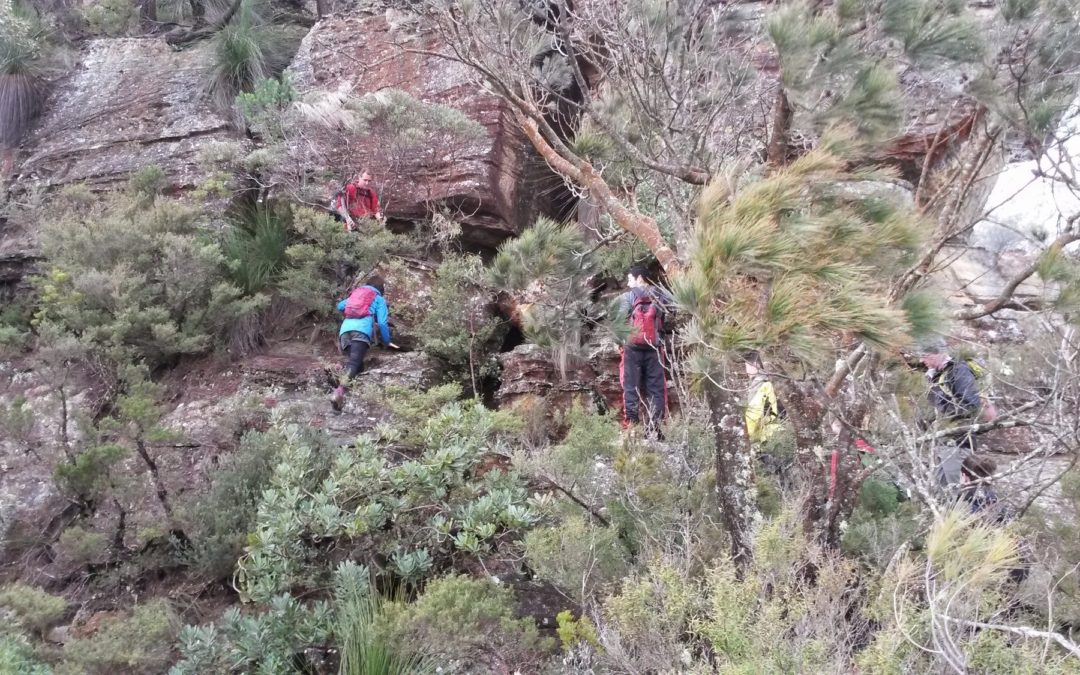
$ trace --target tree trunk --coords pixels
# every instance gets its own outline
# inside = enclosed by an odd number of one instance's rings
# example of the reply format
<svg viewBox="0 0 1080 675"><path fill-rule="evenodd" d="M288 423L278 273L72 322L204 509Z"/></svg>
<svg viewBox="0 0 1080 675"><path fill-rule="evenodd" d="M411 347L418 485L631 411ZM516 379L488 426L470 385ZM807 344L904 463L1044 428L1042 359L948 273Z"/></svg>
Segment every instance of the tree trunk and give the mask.
<svg viewBox="0 0 1080 675"><path fill-rule="evenodd" d="M139 16L140 28L145 32L150 32L157 29L158 23L157 0L140 0L139 5Z"/></svg>
<svg viewBox="0 0 1080 675"><path fill-rule="evenodd" d="M815 525L818 540L825 546L835 548L839 546L842 534L841 525L851 514L855 507L857 499L864 477L861 471L861 460L860 451L855 443L858 437L851 425L860 425L869 408L869 401L863 400L854 405L848 410L849 419L842 425L835 451L835 461L830 457L823 515Z"/></svg>
<svg viewBox="0 0 1080 675"><path fill-rule="evenodd" d="M767 163L774 169L784 166L787 162L789 146L789 135L793 113L790 103L783 89L782 85L778 85L772 116L772 128L767 147Z"/></svg>
<svg viewBox="0 0 1080 675"><path fill-rule="evenodd" d="M139 436L135 439L136 451L143 460L149 470L156 489L156 494L158 499L161 504L166 517L171 527L173 520L173 514L171 506L168 500L168 495L167 490L160 475L159 469L156 462L150 455L140 430Z"/></svg>
<svg viewBox="0 0 1080 675"><path fill-rule="evenodd" d="M669 275L674 275L681 272L681 265L674 251L665 240L655 220L635 210L628 208L613 192L602 176L593 165L584 160L572 161L561 155L543 136L536 121L523 112L515 110L517 118L525 134L537 151L554 171L575 181L580 186L588 190L591 197L595 199L598 206L608 213L619 226L642 241Z"/></svg>
<svg viewBox="0 0 1080 675"><path fill-rule="evenodd" d="M329 0L316 0L316 6L317 18L320 19L327 15L330 11L329 4Z"/></svg>
<svg viewBox="0 0 1080 675"><path fill-rule="evenodd" d="M826 519L829 485L830 453L826 452L824 428L826 409L823 404L823 395L809 383L796 381L786 377L776 377L771 379L776 389L778 399L785 409L794 432L797 468L807 481L808 491L803 507L804 524L807 533L821 540L822 524Z"/></svg>
<svg viewBox="0 0 1080 675"><path fill-rule="evenodd" d="M198 28L206 23L205 15L206 11L205 0L190 0L193 28Z"/></svg>
<svg viewBox="0 0 1080 675"><path fill-rule="evenodd" d="M722 525L730 537L731 556L739 568L745 567L752 559L753 553L750 529L755 509L753 494L755 487L753 479L753 458L743 422L742 409L733 394L709 380L705 381L706 398L710 411L710 420L715 440L716 488Z"/></svg>

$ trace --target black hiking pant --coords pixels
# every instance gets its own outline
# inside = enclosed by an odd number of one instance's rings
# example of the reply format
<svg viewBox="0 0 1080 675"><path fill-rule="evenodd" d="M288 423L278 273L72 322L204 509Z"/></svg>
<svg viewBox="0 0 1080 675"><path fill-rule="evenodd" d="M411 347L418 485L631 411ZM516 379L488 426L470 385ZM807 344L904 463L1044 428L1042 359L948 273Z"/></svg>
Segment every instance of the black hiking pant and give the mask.
<svg viewBox="0 0 1080 675"><path fill-rule="evenodd" d="M364 359L370 347L370 338L359 331L350 331L339 336L339 346L341 351L349 356L345 368L347 381L364 371Z"/></svg>
<svg viewBox="0 0 1080 675"><path fill-rule="evenodd" d="M625 347L622 354L621 379L623 388L624 426L640 423L642 418L641 401L645 403L645 419L647 432L656 434L667 410L666 378L661 351L652 347L637 348L633 347Z"/></svg>

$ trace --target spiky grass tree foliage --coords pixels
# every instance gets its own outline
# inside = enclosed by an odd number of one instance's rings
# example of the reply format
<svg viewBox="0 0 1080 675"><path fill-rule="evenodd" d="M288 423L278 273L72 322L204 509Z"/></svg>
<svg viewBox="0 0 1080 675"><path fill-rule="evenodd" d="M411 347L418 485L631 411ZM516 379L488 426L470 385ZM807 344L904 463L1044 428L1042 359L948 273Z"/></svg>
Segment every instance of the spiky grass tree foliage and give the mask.
<svg viewBox="0 0 1080 675"><path fill-rule="evenodd" d="M295 38L278 27L271 25L260 13L255 0L243 0L231 21L214 36L208 86L209 92L216 105L223 109L230 109L239 93L253 90L256 84L265 79L277 77L284 70L292 56L296 42Z"/></svg>
<svg viewBox="0 0 1080 675"><path fill-rule="evenodd" d="M233 282L247 293L253 294L266 290L282 272L286 262L286 250L289 244L290 214L286 208L275 205L260 204L238 210L232 219L222 244L222 250L227 259Z"/></svg>
<svg viewBox="0 0 1080 675"><path fill-rule="evenodd" d="M719 497L736 560L750 553L748 528L752 513L752 459L743 429L741 404L734 393L717 384L732 364L724 362L728 355L743 349L761 349L774 365L831 366L833 340L843 333L884 349L898 348L908 340L908 322L902 309L890 305L887 294L888 275L913 250L920 227L910 213L886 200L866 196L870 180L887 176L850 170L838 140L827 136L818 148L769 177L724 176L713 182L702 195L699 206L699 222L688 272L676 283L675 298L692 317L685 333L690 347L689 370L702 378L716 436ZM798 448L807 452L820 441L820 431L804 432L799 427L800 408L790 399L785 401L796 425ZM820 405L816 406L812 428L820 428Z"/></svg>
<svg viewBox="0 0 1080 675"><path fill-rule="evenodd" d="M34 20L26 16L12 0L4 0L0 5L0 146L15 147L41 109L46 93L38 65L41 49L41 30Z"/></svg>
<svg viewBox="0 0 1080 675"><path fill-rule="evenodd" d="M385 602L371 586L367 567L348 561L340 564L334 575L336 619L334 631L339 646L340 656L339 675L419 675L436 672L435 665L419 651L406 656L399 655L394 649L399 645L391 644L386 637L378 635L380 626L385 620Z"/></svg>
<svg viewBox="0 0 1080 675"><path fill-rule="evenodd" d="M889 273L913 251L921 225L910 213L885 200L862 194L870 181L889 177L878 172L850 172L838 148L827 142L778 173L736 184L737 178L727 177L713 183L700 199L699 224L690 270L677 289L678 300L693 316L690 332L697 346L698 372L709 372L715 350L766 349L784 357L814 363L831 356L832 339L840 333L848 333L882 349L898 348L908 340L908 323L904 312L886 301Z"/></svg>

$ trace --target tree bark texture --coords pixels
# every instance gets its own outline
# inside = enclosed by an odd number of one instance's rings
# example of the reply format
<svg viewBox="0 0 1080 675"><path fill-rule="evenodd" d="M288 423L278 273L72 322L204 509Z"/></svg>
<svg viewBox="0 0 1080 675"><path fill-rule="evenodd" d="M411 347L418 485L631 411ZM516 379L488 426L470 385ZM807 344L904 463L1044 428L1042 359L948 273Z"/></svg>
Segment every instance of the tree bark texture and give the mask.
<svg viewBox="0 0 1080 675"><path fill-rule="evenodd" d="M729 536L732 557L738 567L743 567L752 560L753 548L750 529L755 509L753 494L755 487L753 477L753 459L743 421L742 408L735 395L708 379L705 383L706 400L710 411L710 422L715 440L716 490L722 525Z"/></svg>
<svg viewBox="0 0 1080 675"><path fill-rule="evenodd" d="M767 162L771 168L775 169L784 166L787 161L789 146L789 134L792 121L793 113L790 103L782 87L778 85L778 89L774 103L772 115L772 128L767 147Z"/></svg>

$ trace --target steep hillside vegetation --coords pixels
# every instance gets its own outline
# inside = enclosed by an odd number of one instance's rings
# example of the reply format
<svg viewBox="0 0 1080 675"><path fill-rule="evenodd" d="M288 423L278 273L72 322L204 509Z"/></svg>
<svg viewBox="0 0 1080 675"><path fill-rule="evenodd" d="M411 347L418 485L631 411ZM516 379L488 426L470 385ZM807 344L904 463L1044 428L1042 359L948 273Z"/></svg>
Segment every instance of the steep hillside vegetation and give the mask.
<svg viewBox="0 0 1080 675"><path fill-rule="evenodd" d="M83 4L9 0L0 7L0 178L0 673L1080 673L1080 336L1080 187L1075 176L1079 7L1074 0L747 2L625 0L358 2L98 0ZM372 333L361 373L349 380L344 349L360 354L351 330ZM345 324L337 304L366 283L367 304ZM390 343L377 335L382 302L389 308ZM652 378L623 390L637 363Z"/></svg>

